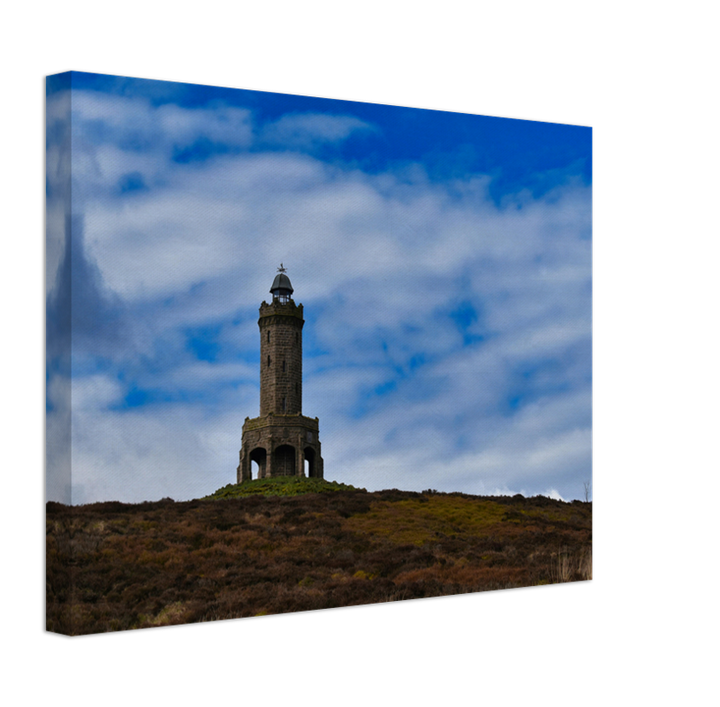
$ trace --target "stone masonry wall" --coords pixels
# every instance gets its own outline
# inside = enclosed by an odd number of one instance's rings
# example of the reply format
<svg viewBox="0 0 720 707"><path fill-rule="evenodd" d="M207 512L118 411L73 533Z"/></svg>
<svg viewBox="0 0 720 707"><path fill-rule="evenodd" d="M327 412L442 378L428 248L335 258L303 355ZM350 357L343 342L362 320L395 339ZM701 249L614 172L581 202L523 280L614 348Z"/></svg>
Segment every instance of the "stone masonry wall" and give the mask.
<svg viewBox="0 0 720 707"><path fill-rule="evenodd" d="M263 461L260 478L291 475L304 476L304 460L310 461L310 477L324 478L323 462L319 437L319 426L318 419L297 415L278 416L271 414L267 416L245 420L242 433L242 444L237 475L238 483L252 479L251 464L253 457L259 462L258 455Z"/></svg>
<svg viewBox="0 0 720 707"><path fill-rule="evenodd" d="M302 330L304 323L302 315L302 305L298 306L292 301L284 304L274 301L269 305L265 303L261 306L259 322L261 342L260 375L260 416L263 417L271 412L275 414L302 414Z"/></svg>

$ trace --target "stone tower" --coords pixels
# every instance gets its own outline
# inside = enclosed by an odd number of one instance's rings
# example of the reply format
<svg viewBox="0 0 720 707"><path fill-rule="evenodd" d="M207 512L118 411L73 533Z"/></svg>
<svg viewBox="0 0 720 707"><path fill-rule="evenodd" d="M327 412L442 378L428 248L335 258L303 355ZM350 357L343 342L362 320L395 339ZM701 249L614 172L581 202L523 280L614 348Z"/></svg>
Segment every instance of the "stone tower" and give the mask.
<svg viewBox="0 0 720 707"><path fill-rule="evenodd" d="M271 287L272 300L270 304L262 301L258 323L260 331L260 417L246 418L242 430L242 444L237 475L237 483L252 479L252 461L258 463L258 478L285 476L305 476L305 462L309 477L323 478L323 463L318 433L319 419L302 416L302 331L304 324L302 304L296 305L292 298L293 289L282 263Z"/></svg>

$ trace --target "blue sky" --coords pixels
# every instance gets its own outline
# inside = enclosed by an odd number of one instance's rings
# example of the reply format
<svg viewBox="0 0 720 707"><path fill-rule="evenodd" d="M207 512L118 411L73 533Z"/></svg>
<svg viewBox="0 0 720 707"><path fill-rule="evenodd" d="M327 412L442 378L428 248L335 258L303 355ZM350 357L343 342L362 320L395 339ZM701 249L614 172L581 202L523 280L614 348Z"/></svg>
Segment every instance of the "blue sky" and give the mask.
<svg viewBox="0 0 720 707"><path fill-rule="evenodd" d="M319 417L326 477L368 488L435 489L473 493L541 493L567 499L584 497L583 484L591 478L591 128L76 73L47 80L47 295L49 336L72 322L72 341L48 351L48 499L74 503L194 498L234 481L244 417L258 415L259 393L257 309L283 261L307 316L304 332L304 414ZM72 485L62 474L72 460Z"/></svg>

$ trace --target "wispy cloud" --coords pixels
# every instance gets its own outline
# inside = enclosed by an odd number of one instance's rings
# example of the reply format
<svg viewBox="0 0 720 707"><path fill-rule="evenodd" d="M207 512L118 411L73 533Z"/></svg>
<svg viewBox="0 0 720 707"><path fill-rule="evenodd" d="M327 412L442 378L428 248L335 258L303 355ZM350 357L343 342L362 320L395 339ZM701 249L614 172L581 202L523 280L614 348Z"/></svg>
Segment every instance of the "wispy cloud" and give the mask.
<svg viewBox="0 0 720 707"><path fill-rule="evenodd" d="M283 116L279 119L265 125L260 135L260 141L268 146L292 149L310 150L320 146L344 141L352 134L359 131L373 131L374 127L356 117L340 115L332 115L320 113L291 113Z"/></svg>

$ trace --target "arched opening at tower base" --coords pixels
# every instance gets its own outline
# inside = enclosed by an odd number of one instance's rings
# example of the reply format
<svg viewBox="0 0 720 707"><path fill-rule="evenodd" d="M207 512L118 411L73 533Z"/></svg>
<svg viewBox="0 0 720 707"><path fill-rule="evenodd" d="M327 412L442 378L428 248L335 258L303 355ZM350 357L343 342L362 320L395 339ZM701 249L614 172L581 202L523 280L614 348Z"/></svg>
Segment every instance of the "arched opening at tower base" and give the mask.
<svg viewBox="0 0 720 707"><path fill-rule="evenodd" d="M304 450L304 470L306 477L311 478L317 476L317 472L315 458L315 451L310 447L306 447Z"/></svg>
<svg viewBox="0 0 720 707"><path fill-rule="evenodd" d="M294 476L296 473L296 451L291 445L281 445L275 449L272 462L272 476Z"/></svg>
<svg viewBox="0 0 720 707"><path fill-rule="evenodd" d="M250 454L250 463L251 479L256 479L263 478L265 475L267 455L266 450L263 448L259 447L252 450Z"/></svg>

